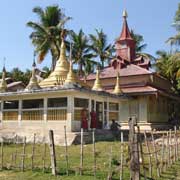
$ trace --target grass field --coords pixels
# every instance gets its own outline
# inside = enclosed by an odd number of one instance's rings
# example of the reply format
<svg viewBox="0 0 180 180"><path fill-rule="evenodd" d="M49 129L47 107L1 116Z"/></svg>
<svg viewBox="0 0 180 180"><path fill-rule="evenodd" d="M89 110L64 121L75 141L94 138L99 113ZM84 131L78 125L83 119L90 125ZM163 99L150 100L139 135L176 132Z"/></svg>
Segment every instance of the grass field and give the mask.
<svg viewBox="0 0 180 180"><path fill-rule="evenodd" d="M49 150L47 146L46 159L46 168L44 173L43 170L43 163L42 159L44 155L43 154L44 145L35 145L35 151L34 168L35 169L31 170L31 158L30 154L32 153L32 145L27 145L26 149L25 166L25 171L22 173L20 169L22 156L17 156L16 163L12 159L12 154L17 150L17 154L22 154L22 145L18 145L18 149L15 145L10 144L4 146L4 169L0 173L0 180L32 180L36 179L39 180L54 180L56 179L71 180L69 179L78 180L84 179L89 180L94 179L93 174L93 153L92 148L94 147L90 144L84 146L84 159L83 176L79 176L80 152L80 145L73 145L68 148L69 160L69 176L66 175L66 165L64 153L66 148L62 147L56 147L57 165L58 175L59 176L55 177L51 175L49 154ZM112 164L113 178L114 180L119 179L119 170L118 166L120 157L120 142L115 141L113 142L100 142L96 143L97 170L97 179L107 179L109 171L110 157L110 151L112 146ZM161 178L156 178L156 169L154 166L153 173L156 180L174 180L178 178L180 166L180 162L175 163L167 172L163 174ZM129 179L129 162L127 157L128 149L127 143L124 146L124 158L125 156L124 162L125 166L124 167L124 180ZM1 158L0 163L1 165Z"/></svg>

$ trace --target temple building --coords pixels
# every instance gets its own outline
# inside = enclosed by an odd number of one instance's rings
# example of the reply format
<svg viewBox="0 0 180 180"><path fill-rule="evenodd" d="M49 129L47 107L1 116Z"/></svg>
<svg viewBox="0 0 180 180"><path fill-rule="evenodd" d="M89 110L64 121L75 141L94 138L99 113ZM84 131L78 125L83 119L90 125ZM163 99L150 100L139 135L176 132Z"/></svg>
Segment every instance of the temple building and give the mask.
<svg viewBox="0 0 180 180"><path fill-rule="evenodd" d="M112 119L115 120L124 128L128 127L128 118L134 116L142 129L163 128L168 127L171 114L175 112L175 108L178 102L180 102L180 98L172 92L170 83L156 73L150 71L150 61L147 57L141 56L136 54L135 49L136 44L132 37L127 24L127 14L125 10L123 13L123 25L121 35L115 42L116 52L115 58L111 60L108 66L103 69L97 68L96 73L88 74L86 83L82 80L74 73L71 58L67 59L66 52L66 47L64 41L64 37L62 34L62 42L60 52L60 56L56 63L54 71L45 79L39 82L35 74L36 65L33 61L32 70L32 75L26 88L15 91L9 91L5 80L6 76L5 67L3 71L2 79L0 83L0 107L1 133L5 129L10 131L19 132L26 130L30 132L41 132L46 134L50 128L60 132L66 125L68 132L75 132L80 131L82 124L82 119L86 116L88 123L88 129L90 129L91 119L90 115L92 111L96 113L97 123L96 129L108 129Z"/></svg>
<svg viewBox="0 0 180 180"><path fill-rule="evenodd" d="M39 83L35 73L36 65L33 61L32 70L32 75L28 85L23 90L19 90L15 92L8 90L5 79L6 73L5 68L3 68L3 73L0 88L1 109L0 113L1 125L1 133L11 132L18 133L25 131L30 133L34 132L47 134L49 129L53 129L57 132L63 132L65 126L67 127L67 131L72 132L80 131L81 127L82 113L85 110L87 114L87 120L90 119L90 111L95 110L97 117L97 127L95 128L102 129L109 124L109 119L118 119L120 111L120 102L124 101L128 101L128 97L119 93L118 91L118 87L116 88L117 92L112 94L103 90L99 77L101 72L97 69L96 77L92 88L78 78L73 69L73 65L71 59L67 61L66 52L66 47L64 41L64 37L62 37L62 42L60 52L60 56L57 62L54 71L49 75L50 76ZM88 129L90 126L90 121L88 121Z"/></svg>
<svg viewBox="0 0 180 180"><path fill-rule="evenodd" d="M172 90L172 84L166 79L156 73L150 70L151 64L149 58L145 56L137 54L135 51L136 43L132 37L130 31L128 27L127 18L127 13L125 10L123 13L123 24L122 31L119 37L115 43L116 53L116 57L112 60L108 66L101 70L100 75L101 82L105 91L113 94L114 88L114 84L116 83L117 71L120 75L120 82L119 86L121 89L122 94L124 94L130 97L133 97L133 100L127 102L123 102L120 106L120 112L119 121L122 126L126 127L128 117L135 116L137 120L141 126L147 129L156 128L161 128L170 127L172 118L173 115L175 119L179 116L177 107L180 102L180 97L175 94ZM87 78L87 84L92 88L95 78L96 74L90 74Z"/></svg>

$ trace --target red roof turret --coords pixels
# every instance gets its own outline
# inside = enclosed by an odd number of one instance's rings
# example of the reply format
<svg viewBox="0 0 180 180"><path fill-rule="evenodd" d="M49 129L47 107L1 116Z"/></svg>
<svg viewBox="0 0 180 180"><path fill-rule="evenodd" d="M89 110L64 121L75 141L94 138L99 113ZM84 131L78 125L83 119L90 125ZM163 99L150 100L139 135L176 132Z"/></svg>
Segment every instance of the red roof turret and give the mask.
<svg viewBox="0 0 180 180"><path fill-rule="evenodd" d="M123 26L121 34L119 38L117 39L116 44L116 56L118 57L122 57L120 58L129 62L132 62L135 58L136 57L135 52L135 45L136 45L135 41L132 37L128 27L127 20L127 13L125 10L123 13Z"/></svg>
<svg viewBox="0 0 180 180"><path fill-rule="evenodd" d="M122 31L120 36L119 40L124 40L128 39L133 40L133 37L132 39L131 34L128 27L127 20L126 21L127 17L127 13L125 10L123 13L123 17L124 19Z"/></svg>

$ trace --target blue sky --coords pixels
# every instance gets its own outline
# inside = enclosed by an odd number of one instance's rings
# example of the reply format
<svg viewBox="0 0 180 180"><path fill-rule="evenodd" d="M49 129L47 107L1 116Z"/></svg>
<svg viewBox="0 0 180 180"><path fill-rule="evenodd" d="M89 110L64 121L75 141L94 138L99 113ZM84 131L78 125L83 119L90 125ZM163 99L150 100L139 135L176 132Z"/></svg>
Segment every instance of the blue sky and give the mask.
<svg viewBox="0 0 180 180"><path fill-rule="evenodd" d="M166 39L176 33L175 31L171 26L175 12L177 9L179 0L15 0L2 0L0 8L0 20L1 24L0 29L0 69L3 65L3 57L6 57L6 66L8 70L12 69L14 67L18 67L24 70L31 67L33 56L33 47L29 38L29 34L33 31L25 25L29 20L37 21L36 15L32 13L32 8L36 6L46 7L47 5L58 4L63 8L66 15L74 18L67 24L67 28L71 28L77 32L81 27L86 34L93 33L95 28L100 29L101 27L108 36L109 43L113 43L115 38L120 35L122 24L122 13L123 9L127 9L128 13L128 21L129 27L133 29L137 33L143 35L145 41L148 45L146 51L154 56L156 51L164 49L169 50L169 46L165 44ZM38 67L49 65L51 60L48 56L41 65L38 65Z"/></svg>

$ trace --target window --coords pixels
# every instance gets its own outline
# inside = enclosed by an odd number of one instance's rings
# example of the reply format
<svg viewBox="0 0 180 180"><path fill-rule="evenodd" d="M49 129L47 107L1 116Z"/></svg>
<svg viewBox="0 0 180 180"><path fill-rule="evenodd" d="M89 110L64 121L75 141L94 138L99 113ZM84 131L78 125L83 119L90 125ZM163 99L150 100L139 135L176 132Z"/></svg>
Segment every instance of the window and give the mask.
<svg viewBox="0 0 180 180"><path fill-rule="evenodd" d="M67 107L67 97L63 97L65 98L49 98L48 101L48 107L52 107L50 108L57 107Z"/></svg>
<svg viewBox="0 0 180 180"><path fill-rule="evenodd" d="M23 100L22 107L23 105L23 109L30 109L39 108L43 108L43 99L32 99L30 100Z"/></svg>
<svg viewBox="0 0 180 180"><path fill-rule="evenodd" d="M119 119L119 107L118 103L109 103L109 120L114 120L118 121Z"/></svg>
<svg viewBox="0 0 180 180"><path fill-rule="evenodd" d="M88 99L76 98L74 100L74 107L75 105L74 114L74 120L79 121L82 119L81 114L83 108L87 108L87 113L90 113L88 112L89 100Z"/></svg>
<svg viewBox="0 0 180 180"><path fill-rule="evenodd" d="M107 110L107 102L104 102L104 110Z"/></svg>
<svg viewBox="0 0 180 180"><path fill-rule="evenodd" d="M88 99L75 98L74 101L74 106L77 107L84 108L88 108L88 103L89 105L88 100Z"/></svg>
<svg viewBox="0 0 180 180"><path fill-rule="evenodd" d="M4 101L4 109L18 109L19 105L19 102L17 101Z"/></svg>
<svg viewBox="0 0 180 180"><path fill-rule="evenodd" d="M109 103L109 110L118 111L118 103Z"/></svg>

